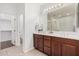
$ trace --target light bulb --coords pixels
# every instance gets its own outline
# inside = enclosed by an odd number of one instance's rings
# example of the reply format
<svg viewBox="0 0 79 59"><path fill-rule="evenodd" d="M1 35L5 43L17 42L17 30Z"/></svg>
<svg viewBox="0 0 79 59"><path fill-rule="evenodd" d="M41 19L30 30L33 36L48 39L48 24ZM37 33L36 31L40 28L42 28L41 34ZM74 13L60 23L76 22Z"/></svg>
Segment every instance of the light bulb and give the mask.
<svg viewBox="0 0 79 59"><path fill-rule="evenodd" d="M58 4L58 6L62 6L62 4Z"/></svg>

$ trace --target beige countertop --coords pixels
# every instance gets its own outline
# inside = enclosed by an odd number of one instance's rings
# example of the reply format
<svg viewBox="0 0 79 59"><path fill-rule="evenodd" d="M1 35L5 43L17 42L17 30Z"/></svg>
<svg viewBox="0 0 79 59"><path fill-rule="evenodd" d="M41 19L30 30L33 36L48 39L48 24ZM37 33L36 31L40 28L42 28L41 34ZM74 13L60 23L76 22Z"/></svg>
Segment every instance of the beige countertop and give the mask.
<svg viewBox="0 0 79 59"><path fill-rule="evenodd" d="M38 32L34 32L34 34L35 34L45 35L58 37L67 38L79 40L79 33L77 32L58 32L48 33Z"/></svg>

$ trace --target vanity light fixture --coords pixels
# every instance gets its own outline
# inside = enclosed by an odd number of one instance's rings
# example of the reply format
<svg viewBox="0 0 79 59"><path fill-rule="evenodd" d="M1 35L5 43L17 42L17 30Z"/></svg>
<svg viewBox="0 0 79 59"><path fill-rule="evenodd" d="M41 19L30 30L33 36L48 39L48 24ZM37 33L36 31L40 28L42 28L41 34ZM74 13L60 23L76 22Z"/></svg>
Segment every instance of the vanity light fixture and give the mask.
<svg viewBox="0 0 79 59"><path fill-rule="evenodd" d="M55 9L55 8L63 6L64 5L60 3L58 4L57 4L46 9L43 11L47 11L51 9Z"/></svg>
<svg viewBox="0 0 79 59"><path fill-rule="evenodd" d="M61 6L61 4L58 4L58 6Z"/></svg>
<svg viewBox="0 0 79 59"><path fill-rule="evenodd" d="M58 4L59 8L60 7L64 4Z"/></svg>

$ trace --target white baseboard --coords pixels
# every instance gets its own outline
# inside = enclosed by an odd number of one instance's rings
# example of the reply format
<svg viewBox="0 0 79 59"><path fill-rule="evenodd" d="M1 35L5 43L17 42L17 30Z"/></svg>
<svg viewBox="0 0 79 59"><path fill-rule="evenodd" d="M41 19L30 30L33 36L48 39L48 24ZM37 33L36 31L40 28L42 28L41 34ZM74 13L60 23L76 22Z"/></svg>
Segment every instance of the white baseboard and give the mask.
<svg viewBox="0 0 79 59"><path fill-rule="evenodd" d="M27 50L23 50L24 53L28 52L34 49L34 48L34 47Z"/></svg>

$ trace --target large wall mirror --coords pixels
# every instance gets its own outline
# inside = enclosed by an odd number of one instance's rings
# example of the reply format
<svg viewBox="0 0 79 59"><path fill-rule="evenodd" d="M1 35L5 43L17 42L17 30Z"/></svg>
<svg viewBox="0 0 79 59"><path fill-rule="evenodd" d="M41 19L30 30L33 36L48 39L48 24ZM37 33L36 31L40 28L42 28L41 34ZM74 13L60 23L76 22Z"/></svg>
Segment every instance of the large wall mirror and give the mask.
<svg viewBox="0 0 79 59"><path fill-rule="evenodd" d="M70 4L72 3L68 4L57 4L52 7L54 8L50 8L50 9L47 15L47 30L50 31L75 31L77 26L77 14L78 16L77 12L78 6L77 8L78 5L74 3Z"/></svg>

